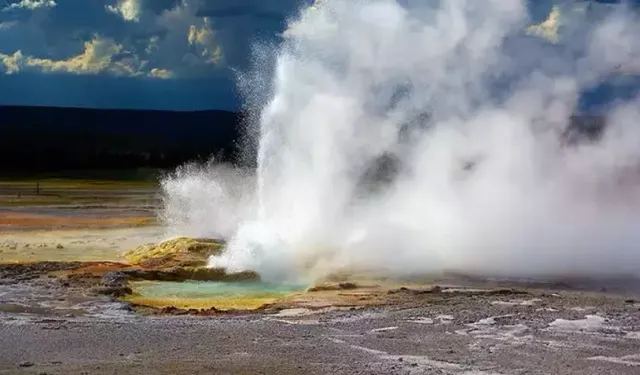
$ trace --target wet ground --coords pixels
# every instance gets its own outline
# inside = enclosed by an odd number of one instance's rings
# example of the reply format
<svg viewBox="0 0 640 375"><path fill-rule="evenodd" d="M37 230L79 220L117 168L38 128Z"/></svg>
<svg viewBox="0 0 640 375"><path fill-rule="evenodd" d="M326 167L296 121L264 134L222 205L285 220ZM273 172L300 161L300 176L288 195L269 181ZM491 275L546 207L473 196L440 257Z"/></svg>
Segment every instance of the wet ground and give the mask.
<svg viewBox="0 0 640 375"><path fill-rule="evenodd" d="M41 180L37 181L0 181L0 262L6 263L31 261L114 260L119 258L122 251L148 242L158 241L164 234L156 225L156 212L158 208L157 188L152 184L141 182L95 181L75 180Z"/></svg>
<svg viewBox="0 0 640 375"><path fill-rule="evenodd" d="M452 276L419 283L409 281L340 283L286 296L255 311L233 311L205 310L193 315L182 309L148 310L97 292L90 277L66 278L73 269L86 266L87 261L121 261L121 252L137 245L162 239L163 231L150 221L131 228L128 217L152 217L153 188L141 194L137 187L86 188L70 185L57 191L60 196L77 196L80 188L87 196L136 196L137 203L109 200L71 205L5 204L0 219L6 224L0 235L0 310L0 374L464 374L468 375L531 374L640 374L640 296L637 279L567 280L548 282L501 281ZM35 215L41 219L28 222L18 220L19 214ZM116 263L98 262L94 267L107 269ZM94 219L93 224L73 220L79 217ZM59 219L70 217L65 223L61 228ZM151 288L151 294L167 293Z"/></svg>
<svg viewBox="0 0 640 375"><path fill-rule="evenodd" d="M41 181L0 181L0 232L27 230L88 229L121 228L153 224L155 220L155 212L158 205L155 185L141 182L93 181L58 180L43 180Z"/></svg>

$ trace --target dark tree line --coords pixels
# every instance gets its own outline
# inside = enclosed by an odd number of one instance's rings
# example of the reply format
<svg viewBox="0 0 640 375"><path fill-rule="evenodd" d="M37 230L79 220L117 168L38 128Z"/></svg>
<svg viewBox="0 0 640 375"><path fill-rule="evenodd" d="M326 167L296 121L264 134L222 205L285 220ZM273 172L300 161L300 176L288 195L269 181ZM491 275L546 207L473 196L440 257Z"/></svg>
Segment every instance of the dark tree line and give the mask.
<svg viewBox="0 0 640 375"><path fill-rule="evenodd" d="M133 110L114 110L48 107L13 107L0 107L0 172L47 172L61 170L92 169L172 168L189 161L208 158L213 155L224 161L235 162L238 152L237 141L240 137L241 117L238 113L217 110L188 112Z"/></svg>

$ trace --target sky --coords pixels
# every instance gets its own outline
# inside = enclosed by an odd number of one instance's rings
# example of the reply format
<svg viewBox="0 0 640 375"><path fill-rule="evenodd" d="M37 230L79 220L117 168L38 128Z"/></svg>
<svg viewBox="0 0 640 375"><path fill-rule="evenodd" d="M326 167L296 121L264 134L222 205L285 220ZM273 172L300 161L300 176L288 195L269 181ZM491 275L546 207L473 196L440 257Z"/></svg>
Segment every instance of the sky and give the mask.
<svg viewBox="0 0 640 375"><path fill-rule="evenodd" d="M246 70L250 61L250 50L256 41L278 41L289 16L295 15L300 6L313 0L0 0L0 105L43 105L106 108L133 108L187 110L210 109L238 109L241 101L236 92L235 71ZM543 22L555 0L536 0L536 19ZM398 0L408 2L417 0Z"/></svg>
<svg viewBox="0 0 640 375"><path fill-rule="evenodd" d="M247 69L251 45L256 40L277 40L286 23L287 16L294 14L304 0L10 0L0 0L0 104L72 106L107 108L138 108L183 110L206 109L237 109L240 100L235 93L234 69Z"/></svg>

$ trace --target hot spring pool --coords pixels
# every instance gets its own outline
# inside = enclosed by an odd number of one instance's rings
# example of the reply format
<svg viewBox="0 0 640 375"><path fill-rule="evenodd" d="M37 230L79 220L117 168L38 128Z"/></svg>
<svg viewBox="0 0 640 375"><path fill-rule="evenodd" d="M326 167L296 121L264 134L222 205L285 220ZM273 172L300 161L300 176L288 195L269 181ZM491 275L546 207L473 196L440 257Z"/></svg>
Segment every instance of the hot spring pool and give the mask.
<svg viewBox="0 0 640 375"><path fill-rule="evenodd" d="M306 286L300 285L274 284L255 282L198 282L194 281L180 282L144 281L131 283L134 294L126 300L140 304L157 307L167 307L172 306L183 309L195 308L200 309L207 309L213 307L220 310L241 309L255 309L265 304L270 303L291 294L303 291Z"/></svg>

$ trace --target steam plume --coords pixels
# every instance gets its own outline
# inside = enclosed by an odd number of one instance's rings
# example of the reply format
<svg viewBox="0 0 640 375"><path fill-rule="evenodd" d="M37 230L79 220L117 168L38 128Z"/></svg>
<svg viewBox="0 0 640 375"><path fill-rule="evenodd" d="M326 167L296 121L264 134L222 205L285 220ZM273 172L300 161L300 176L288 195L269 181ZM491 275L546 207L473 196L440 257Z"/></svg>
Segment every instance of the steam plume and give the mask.
<svg viewBox="0 0 640 375"><path fill-rule="evenodd" d="M186 216L186 231L229 235L230 242L224 256L211 258L211 265L237 270L254 269L268 279L320 277L336 271L369 271L387 275L452 271L514 277L543 277L555 275L607 275L638 272L640 261L640 108L637 96L618 101L603 110L608 126L596 142L579 141L568 146L563 136L579 106L581 94L614 76L634 73L640 66L640 23L625 6L581 10L571 3L566 4L557 28L558 40L554 44L527 31L532 24L525 1L501 0L412 1L374 0L329 0L303 10L291 20L283 43L275 52L275 66L257 58L254 71L241 77L247 88L256 76L263 78L247 96L253 108L258 108L255 125L258 167L254 185L231 198L239 185L223 175L202 170L186 171L165 182L168 217Z"/></svg>

